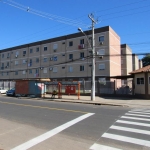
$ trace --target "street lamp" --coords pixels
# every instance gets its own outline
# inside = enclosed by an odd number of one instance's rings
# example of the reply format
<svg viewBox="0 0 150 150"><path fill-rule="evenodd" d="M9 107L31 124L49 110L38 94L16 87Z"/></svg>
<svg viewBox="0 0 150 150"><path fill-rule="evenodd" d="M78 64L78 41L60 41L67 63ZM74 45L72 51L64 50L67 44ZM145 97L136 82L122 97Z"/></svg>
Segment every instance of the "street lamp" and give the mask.
<svg viewBox="0 0 150 150"><path fill-rule="evenodd" d="M94 57L95 53L95 47L94 34L94 30L92 30L92 46L87 36L80 27L79 29L78 27L78 31L82 32L85 36L88 42L88 43L92 49L92 67L91 65L92 69L91 74L92 78L91 76L92 80L91 95L91 101L94 101L95 99L95 55Z"/></svg>

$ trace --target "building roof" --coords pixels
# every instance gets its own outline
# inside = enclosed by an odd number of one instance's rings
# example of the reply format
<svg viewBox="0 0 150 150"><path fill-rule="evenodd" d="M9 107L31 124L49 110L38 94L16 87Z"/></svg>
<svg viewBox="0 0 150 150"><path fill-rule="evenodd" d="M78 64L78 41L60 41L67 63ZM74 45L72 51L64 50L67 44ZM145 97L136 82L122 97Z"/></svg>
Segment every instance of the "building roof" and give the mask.
<svg viewBox="0 0 150 150"><path fill-rule="evenodd" d="M135 74L145 72L150 72L150 65L149 65L147 66L146 66L137 70L130 72L130 74Z"/></svg>

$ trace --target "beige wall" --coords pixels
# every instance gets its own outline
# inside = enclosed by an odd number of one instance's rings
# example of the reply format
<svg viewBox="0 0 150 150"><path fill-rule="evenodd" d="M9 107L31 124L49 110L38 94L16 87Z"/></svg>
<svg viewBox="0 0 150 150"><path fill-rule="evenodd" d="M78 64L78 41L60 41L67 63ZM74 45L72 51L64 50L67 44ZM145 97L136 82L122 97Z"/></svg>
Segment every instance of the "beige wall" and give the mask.
<svg viewBox="0 0 150 150"><path fill-rule="evenodd" d="M135 74L134 83L135 81L135 94L145 94L145 79L144 80L144 84L139 84L141 85L137 84L137 78L145 78L145 77L143 73L139 73L141 74Z"/></svg>
<svg viewBox="0 0 150 150"><path fill-rule="evenodd" d="M121 74L121 58L120 53L121 55L120 44L120 38L115 32L112 28L110 28L109 37L109 50L110 58L109 56L110 61L109 59L110 63L109 61L110 65L110 76L118 76L116 75L120 76ZM110 56L112 55L117 55L115 56Z"/></svg>
<svg viewBox="0 0 150 150"><path fill-rule="evenodd" d="M68 40L66 35L66 40L60 40L55 42L51 42L43 44L36 44L38 45L27 47L34 44L25 45L26 47L13 50L13 51L2 52L0 58L1 66L3 62L5 67L8 61L10 66L1 70L0 79L4 79L37 78L63 78L67 77L69 78L76 77L81 78L86 77L91 78L91 67L89 66L93 60L90 58L86 59L86 57L90 55L89 51L91 51L91 49L87 42L85 35L69 39ZM95 51L104 50L106 55L120 55L120 38L110 26L109 31L101 32L95 34ZM96 62L95 67L96 71L95 74L97 77L106 76L114 76L121 75L121 60L120 56L114 56L112 57L106 56L102 58L96 55ZM78 48L81 39L84 39L84 48L80 49ZM102 44L100 44L99 39L100 36L104 36L104 40ZM100 70L98 66L105 64L105 70ZM80 53L84 51L84 60L80 59ZM73 54L73 62L69 58L69 54ZM73 46L69 46L69 41L73 41ZM84 71L80 71L80 66L84 66ZM73 68L73 72L69 72L69 67ZM57 57L57 61L52 60L50 59L55 57ZM7 59L7 53L10 53L10 57ZM56 51L54 51L54 44L56 48L56 43L57 45ZM44 47L48 47L46 51L44 51ZM27 51L25 55L23 55L23 51ZM39 58L39 62L35 62L37 58ZM39 48L38 53L35 49ZM29 63L32 58L32 64ZM18 75L15 74L16 71L18 71ZM37 69L40 71L36 74ZM30 53L30 49L32 49L32 53ZM2 58L2 54L4 54L4 58ZM88 35L88 38L92 36ZM51 67L54 70L50 70ZM3 76L1 75L3 71ZM7 71L9 73L7 76ZM15 63L18 62L18 64ZM32 70L32 72L29 71ZM17 58L16 56L17 53Z"/></svg>
<svg viewBox="0 0 150 150"><path fill-rule="evenodd" d="M148 73L148 93L150 96L150 73Z"/></svg>

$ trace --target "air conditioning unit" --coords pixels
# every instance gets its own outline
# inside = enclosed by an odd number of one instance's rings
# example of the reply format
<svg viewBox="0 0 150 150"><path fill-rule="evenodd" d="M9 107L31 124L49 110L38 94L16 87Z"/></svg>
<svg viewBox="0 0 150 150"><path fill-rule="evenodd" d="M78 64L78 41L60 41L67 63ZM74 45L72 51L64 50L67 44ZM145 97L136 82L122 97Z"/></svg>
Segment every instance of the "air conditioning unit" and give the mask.
<svg viewBox="0 0 150 150"><path fill-rule="evenodd" d="M100 45L103 45L103 42L100 42Z"/></svg>
<svg viewBox="0 0 150 150"><path fill-rule="evenodd" d="M55 49L52 51L56 52L58 50Z"/></svg>
<svg viewBox="0 0 150 150"><path fill-rule="evenodd" d="M6 57L9 58L9 56Z"/></svg>
<svg viewBox="0 0 150 150"><path fill-rule="evenodd" d="M104 56L99 56L100 59L104 58L102 57Z"/></svg>
<svg viewBox="0 0 150 150"><path fill-rule="evenodd" d="M50 60L51 62L53 59L53 57L51 57Z"/></svg>
<svg viewBox="0 0 150 150"><path fill-rule="evenodd" d="M25 56L25 54L22 55Z"/></svg>
<svg viewBox="0 0 150 150"><path fill-rule="evenodd" d="M82 58L81 58L82 61L86 59Z"/></svg>
<svg viewBox="0 0 150 150"><path fill-rule="evenodd" d="M50 67L49 70L52 71L53 69L53 67Z"/></svg>
<svg viewBox="0 0 150 150"><path fill-rule="evenodd" d="M16 59L18 56L19 55L15 55Z"/></svg>
<svg viewBox="0 0 150 150"><path fill-rule="evenodd" d="M8 68L8 66L5 66L5 68Z"/></svg>

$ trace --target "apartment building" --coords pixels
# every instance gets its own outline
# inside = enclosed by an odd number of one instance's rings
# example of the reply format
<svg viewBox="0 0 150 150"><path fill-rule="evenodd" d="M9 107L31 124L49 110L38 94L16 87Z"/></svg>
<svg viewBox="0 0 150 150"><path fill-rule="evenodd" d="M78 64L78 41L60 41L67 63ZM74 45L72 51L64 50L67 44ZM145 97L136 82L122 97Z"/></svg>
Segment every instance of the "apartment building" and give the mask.
<svg viewBox="0 0 150 150"><path fill-rule="evenodd" d="M0 73L0 79L3 80L28 79L32 79L49 78L52 80L66 81L71 80L91 80L91 64L92 60L91 55L91 47L88 43L87 38L81 32L54 38L36 42L10 48L5 49L0 51L0 66L1 64ZM96 71L95 75L97 80L104 80L112 76L121 76L121 56L117 56L121 54L120 42L120 38L114 30L109 26L104 27L95 29L95 52L96 50L95 59L96 57L95 65ZM92 40L92 32L90 29L89 31L85 31L85 33L89 39L90 43Z"/></svg>
<svg viewBox="0 0 150 150"><path fill-rule="evenodd" d="M121 75L124 76L130 75L129 73L135 70L139 69L139 60L137 55L133 54L132 55L132 51L131 48L126 44L122 44L121 47L121 56L122 54L121 59ZM127 79L123 80L125 79L122 80L122 85L126 84L127 83ZM128 80L130 80L129 78Z"/></svg>

